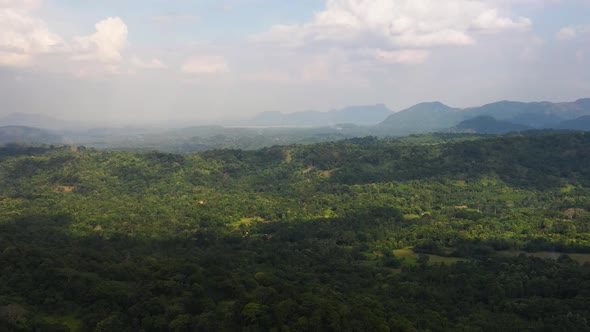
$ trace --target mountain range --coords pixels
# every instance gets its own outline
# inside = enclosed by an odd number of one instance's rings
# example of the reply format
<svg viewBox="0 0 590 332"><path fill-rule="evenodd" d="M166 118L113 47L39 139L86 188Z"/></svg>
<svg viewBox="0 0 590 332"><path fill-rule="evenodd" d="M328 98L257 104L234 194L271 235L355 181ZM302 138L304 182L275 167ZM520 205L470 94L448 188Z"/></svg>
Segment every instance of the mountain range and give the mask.
<svg viewBox="0 0 590 332"><path fill-rule="evenodd" d="M370 135L381 136L402 136L412 134L439 132L467 132L487 134L499 134L536 129L550 129L590 131L590 97L572 102L553 103L549 102L527 102L501 101L477 107L457 108L438 102L421 103L395 113L382 104L359 106L353 106L327 112L310 111L295 113L265 112L245 120L235 120L231 125L234 129L250 127L291 127L288 135L300 137L305 135L339 137L357 137ZM230 134L238 139L246 134L235 130L228 132L224 127L216 126L205 127L201 126L167 131L137 128L109 128L87 129L70 121L65 121L41 114L13 113L0 119L0 141L62 142L63 141L87 144L108 140L114 149L119 144L111 143L124 140L134 146L147 140L156 141L169 140L180 141L198 136L202 138ZM278 128L271 133L277 137L287 134L284 129ZM269 135L268 131L263 132L248 132L247 135ZM301 127L309 127L312 132L306 131Z"/></svg>
<svg viewBox="0 0 590 332"><path fill-rule="evenodd" d="M377 104L375 105L352 106L327 112L311 111L298 112L285 114L280 112L266 112L260 113L252 118L243 120L236 124L249 126L274 127L284 126L301 127L318 127L342 124L369 125L375 125L379 123L393 112L383 104Z"/></svg>
<svg viewBox="0 0 590 332"><path fill-rule="evenodd" d="M27 127L23 126L5 126L0 128L0 143L24 142L31 143L41 143L45 144L58 143L62 143L64 139L62 136L55 134L43 129Z"/></svg>
<svg viewBox="0 0 590 332"><path fill-rule="evenodd" d="M54 130L70 130L79 127L78 125L68 121L52 117L44 114L36 113L29 113L15 112L0 118L0 126L16 126L33 127Z"/></svg>
<svg viewBox="0 0 590 332"><path fill-rule="evenodd" d="M454 108L438 102L422 103L393 114L377 125L381 132L388 132L394 135L401 135L441 131L445 131L451 128L462 127L475 124L481 125L485 122L490 125L492 120L499 121L493 124L495 128L491 131L509 132L515 128L544 129L562 129L589 130L590 126L582 126L576 119L590 116L590 98L588 99L580 99L574 102L553 103L549 102L535 102L529 103L509 101L501 101L477 107L463 108ZM479 117L484 117L473 123L462 123L465 121ZM503 130L499 130L501 126L507 127Z"/></svg>
<svg viewBox="0 0 590 332"><path fill-rule="evenodd" d="M484 115L471 119L465 120L450 130L453 131L467 133L493 134L498 135L514 132L520 132L533 129L534 128L524 125L511 123L506 121L498 120L490 116Z"/></svg>

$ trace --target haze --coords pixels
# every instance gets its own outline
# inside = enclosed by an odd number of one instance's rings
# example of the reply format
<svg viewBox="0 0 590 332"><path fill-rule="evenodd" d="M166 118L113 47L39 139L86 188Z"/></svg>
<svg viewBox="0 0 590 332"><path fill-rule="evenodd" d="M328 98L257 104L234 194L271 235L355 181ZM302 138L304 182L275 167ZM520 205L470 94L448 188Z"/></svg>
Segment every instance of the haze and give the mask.
<svg viewBox="0 0 590 332"><path fill-rule="evenodd" d="M397 110L422 101L437 100L456 107L465 107L503 99L530 101L536 100L569 101L589 94L590 86L590 1L494 0L311 0L157 1L0 0L0 116L15 112L40 113L78 123L94 123L98 125L198 124L224 118L240 118L266 111L296 112L311 109L325 111L350 105L385 103L390 109Z"/></svg>

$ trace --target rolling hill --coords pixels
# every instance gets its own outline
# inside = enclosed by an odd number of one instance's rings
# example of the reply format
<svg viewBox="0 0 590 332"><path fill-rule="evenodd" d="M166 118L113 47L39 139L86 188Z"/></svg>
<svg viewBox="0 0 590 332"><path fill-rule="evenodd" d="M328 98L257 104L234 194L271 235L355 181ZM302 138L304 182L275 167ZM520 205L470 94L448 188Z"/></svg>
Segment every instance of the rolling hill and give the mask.
<svg viewBox="0 0 590 332"><path fill-rule="evenodd" d="M257 126L292 126L319 127L340 124L374 125L382 121L393 113L384 104L377 104L376 105L352 106L337 110L333 110L328 112L310 111L290 113L286 114L279 112L264 112L257 115L253 118L240 122L240 125Z"/></svg>
<svg viewBox="0 0 590 332"><path fill-rule="evenodd" d="M454 108L438 102L422 103L393 114L376 127L380 132L396 135L404 135L412 133L422 133L443 130L457 126L463 121L484 116L493 118L498 121L502 121L535 129L561 129L564 121L573 120L583 116L590 116L590 99L580 99L573 102L552 103L548 102L533 102L529 103L510 101L501 101L477 107L463 108Z"/></svg>
<svg viewBox="0 0 590 332"><path fill-rule="evenodd" d="M461 132L470 132L484 134L504 134L512 132L519 132L529 130L533 128L524 125L516 124L510 122L504 121L500 121L490 116L480 116L475 118L463 121L458 125L452 129L452 131Z"/></svg>
<svg viewBox="0 0 590 332"><path fill-rule="evenodd" d="M6 126L4 127L0 127L0 143L24 142L33 143L63 143L63 137L42 129L28 127L22 126Z"/></svg>

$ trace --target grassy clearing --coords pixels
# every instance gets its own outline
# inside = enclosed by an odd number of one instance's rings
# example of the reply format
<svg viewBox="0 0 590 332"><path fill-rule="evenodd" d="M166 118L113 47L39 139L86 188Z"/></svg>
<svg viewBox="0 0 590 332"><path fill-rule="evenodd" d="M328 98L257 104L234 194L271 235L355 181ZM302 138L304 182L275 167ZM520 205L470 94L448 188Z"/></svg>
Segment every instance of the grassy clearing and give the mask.
<svg viewBox="0 0 590 332"><path fill-rule="evenodd" d="M251 218L243 218L237 221L228 224L228 226L237 228L241 226L250 226L255 223L262 223L266 221L263 218L259 217L253 217Z"/></svg>
<svg viewBox="0 0 590 332"><path fill-rule="evenodd" d="M49 315L44 317L44 319L47 323L63 325L69 328L70 331L73 332L81 331L82 329L83 324L82 320L79 319L72 315L60 316L53 315L51 316Z"/></svg>
<svg viewBox="0 0 590 332"><path fill-rule="evenodd" d="M409 265L416 265L418 258L419 254L413 251L412 248L405 248L403 249L394 250L394 255L404 260L404 264ZM428 264L436 264L440 263L445 264L452 264L456 263L460 261L468 261L464 258L448 257L428 254L427 255L429 258Z"/></svg>

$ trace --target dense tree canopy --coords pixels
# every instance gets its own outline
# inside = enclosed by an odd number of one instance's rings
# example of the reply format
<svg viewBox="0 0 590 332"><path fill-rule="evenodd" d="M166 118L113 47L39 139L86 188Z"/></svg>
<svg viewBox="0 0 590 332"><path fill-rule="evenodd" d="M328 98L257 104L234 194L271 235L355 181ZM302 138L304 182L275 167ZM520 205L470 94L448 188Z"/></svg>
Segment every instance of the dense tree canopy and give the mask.
<svg viewBox="0 0 590 332"><path fill-rule="evenodd" d="M396 139L362 138L304 146L273 147L254 151L216 150L184 155L155 152L100 151L59 146L6 145L0 149L0 331L296 331L590 331L590 189L590 133L543 133L489 138L445 135Z"/></svg>

